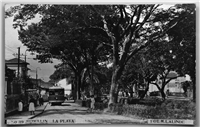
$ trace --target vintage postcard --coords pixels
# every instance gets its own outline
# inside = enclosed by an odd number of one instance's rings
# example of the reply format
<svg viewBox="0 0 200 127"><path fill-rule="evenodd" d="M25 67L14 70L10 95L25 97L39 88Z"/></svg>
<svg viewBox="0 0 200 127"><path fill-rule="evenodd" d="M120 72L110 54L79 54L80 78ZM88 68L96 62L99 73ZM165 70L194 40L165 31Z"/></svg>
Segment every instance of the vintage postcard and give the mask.
<svg viewBox="0 0 200 127"><path fill-rule="evenodd" d="M12 125L79 124L127 124L136 125L140 124L169 125L194 125L196 117L196 27L196 4L187 3L181 4L167 4L159 3L152 4L86 4L46 4L42 3L35 4L21 3L17 4L7 3L5 7L5 77L4 104L5 124Z"/></svg>

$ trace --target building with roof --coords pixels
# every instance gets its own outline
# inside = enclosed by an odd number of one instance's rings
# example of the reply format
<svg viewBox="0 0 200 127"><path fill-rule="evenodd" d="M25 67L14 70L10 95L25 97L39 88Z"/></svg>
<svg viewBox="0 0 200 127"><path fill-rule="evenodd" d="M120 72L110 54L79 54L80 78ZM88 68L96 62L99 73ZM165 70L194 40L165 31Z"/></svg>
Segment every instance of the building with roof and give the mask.
<svg viewBox="0 0 200 127"><path fill-rule="evenodd" d="M6 60L5 61L6 66L10 69L15 70L16 76L17 78L18 70L18 58L12 58L14 59ZM26 66L30 64L20 59L19 62L19 76L22 77L28 74L28 70L30 69L26 68L28 67Z"/></svg>
<svg viewBox="0 0 200 127"><path fill-rule="evenodd" d="M14 78L18 76L18 66L19 64L19 77L22 77L22 79L26 76L27 76L28 73L27 73L29 69L26 66L30 64L20 59L18 64L18 59L19 58L12 58L14 59L6 60L5 61L5 76L7 77L5 85L5 91L6 89L5 96L5 113L10 113L8 112L16 111L18 108L18 100L23 98L24 90L22 88L22 83L20 83L21 79L19 80L17 80Z"/></svg>
<svg viewBox="0 0 200 127"><path fill-rule="evenodd" d="M165 87L164 92L166 93L167 90L169 90L169 92L174 93L181 93L185 92L183 91L181 83L186 81L186 77L185 76L179 77L178 76L178 74L174 71L170 71L168 75L167 76L167 80L171 78L177 77L177 78L171 80ZM149 87L149 92L159 91L157 87L158 86L153 85L155 84L150 84ZM158 81L158 85L160 86L162 85L162 81L160 78Z"/></svg>

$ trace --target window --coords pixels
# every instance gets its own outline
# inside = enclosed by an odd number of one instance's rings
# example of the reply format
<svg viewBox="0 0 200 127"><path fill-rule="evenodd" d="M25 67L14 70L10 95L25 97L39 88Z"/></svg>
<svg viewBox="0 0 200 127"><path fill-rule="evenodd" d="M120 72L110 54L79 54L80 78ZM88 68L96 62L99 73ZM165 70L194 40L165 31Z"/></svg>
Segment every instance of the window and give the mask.
<svg viewBox="0 0 200 127"><path fill-rule="evenodd" d="M49 91L49 95L54 95L55 94L54 91Z"/></svg>

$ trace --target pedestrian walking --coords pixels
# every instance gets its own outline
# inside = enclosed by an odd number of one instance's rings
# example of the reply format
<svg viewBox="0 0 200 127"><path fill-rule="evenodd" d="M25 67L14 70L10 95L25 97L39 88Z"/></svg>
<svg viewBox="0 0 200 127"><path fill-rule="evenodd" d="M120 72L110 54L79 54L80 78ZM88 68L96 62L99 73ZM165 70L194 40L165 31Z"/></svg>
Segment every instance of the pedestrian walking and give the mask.
<svg viewBox="0 0 200 127"><path fill-rule="evenodd" d="M34 100L33 96L31 96L29 102L29 110L31 115L35 115L35 103L34 105L35 99Z"/></svg>
<svg viewBox="0 0 200 127"><path fill-rule="evenodd" d="M19 99L18 106L18 110L19 114L21 114L23 110L23 104L21 99Z"/></svg>

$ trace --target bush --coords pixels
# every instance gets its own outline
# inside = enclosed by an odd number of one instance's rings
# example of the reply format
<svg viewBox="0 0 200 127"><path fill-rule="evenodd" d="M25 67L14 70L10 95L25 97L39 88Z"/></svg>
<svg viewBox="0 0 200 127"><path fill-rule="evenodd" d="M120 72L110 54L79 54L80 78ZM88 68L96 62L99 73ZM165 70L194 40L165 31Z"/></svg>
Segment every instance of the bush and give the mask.
<svg viewBox="0 0 200 127"><path fill-rule="evenodd" d="M95 109L103 110L103 109L107 108L108 104L107 103L95 102Z"/></svg>
<svg viewBox="0 0 200 127"><path fill-rule="evenodd" d="M153 106L138 104L130 105L114 104L111 108L111 112L121 115L135 115L143 118L160 119L195 119L196 114L195 113L195 103L191 102L192 101L174 100L167 100L160 105L157 105Z"/></svg>
<svg viewBox="0 0 200 127"><path fill-rule="evenodd" d="M162 99L157 97L149 97L145 99L132 98L128 98L128 104L136 104L145 105L152 106L161 105L162 101Z"/></svg>

